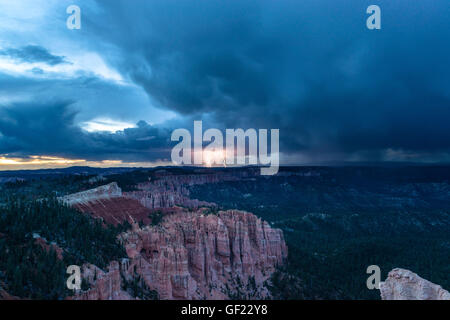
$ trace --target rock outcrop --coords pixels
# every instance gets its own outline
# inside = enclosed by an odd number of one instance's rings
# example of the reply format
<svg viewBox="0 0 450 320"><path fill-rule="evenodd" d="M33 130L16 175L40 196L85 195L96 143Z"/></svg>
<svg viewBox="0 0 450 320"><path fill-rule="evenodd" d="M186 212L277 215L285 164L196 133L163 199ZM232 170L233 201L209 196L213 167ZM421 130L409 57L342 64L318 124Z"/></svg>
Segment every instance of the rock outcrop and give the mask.
<svg viewBox="0 0 450 320"><path fill-rule="evenodd" d="M63 260L63 249L59 247L56 243L51 243L49 244L46 239L41 237L39 234L35 233L34 232L33 236L35 243L36 244L40 246L48 253L52 251L53 250L56 254L57 259L62 260Z"/></svg>
<svg viewBox="0 0 450 320"><path fill-rule="evenodd" d="M161 170L155 174L155 179L151 181L137 184L137 191L124 192L125 197L136 199L144 206L151 209L160 208L167 208L179 205L189 208L196 209L200 207L215 207L217 204L196 200L198 199L190 199L189 194L189 187L195 185L220 183L226 181L237 181L243 179L249 179L253 178L259 174L259 170L252 168L245 170L232 170L225 172L221 171L212 173L206 172L202 169L197 170L197 174L190 174L174 175L164 170Z"/></svg>
<svg viewBox="0 0 450 320"><path fill-rule="evenodd" d="M147 224L150 220L149 215L152 211L143 206L136 200L123 197L116 197L118 198L104 199L83 203L74 204L73 206L82 212L90 214L95 218L100 218L107 223L115 225L120 224L126 221L132 223L135 221L142 221Z"/></svg>
<svg viewBox="0 0 450 320"><path fill-rule="evenodd" d="M69 299L76 300L132 300L134 298L122 289L122 282L120 266L119 262L113 261L108 267L106 272L95 266L90 264L83 265L82 270L82 278L89 283L91 287L89 290L76 294Z"/></svg>
<svg viewBox="0 0 450 320"><path fill-rule="evenodd" d="M163 179L137 184L137 191L132 191L124 193L125 196L132 199L136 199L143 206L150 209L169 208L177 205L195 209L204 206L212 207L217 205L214 204L189 198L189 191L184 181L180 181L178 176L170 176ZM174 178L173 180L169 178Z"/></svg>
<svg viewBox="0 0 450 320"><path fill-rule="evenodd" d="M197 209L201 207L217 207L216 204L206 202L195 199L191 199L181 193L172 190L156 189L152 190L143 190L127 192L126 195L128 198L137 200L141 205L149 209L170 208L176 206L182 206L188 208Z"/></svg>
<svg viewBox="0 0 450 320"><path fill-rule="evenodd" d="M442 287L420 277L416 274L408 270L396 268L389 272L388 276L385 282L380 282L380 288L381 298L384 300L450 300L450 293L442 288Z"/></svg>
<svg viewBox="0 0 450 320"><path fill-rule="evenodd" d="M60 200L66 204L78 209L79 210L84 213L90 214L95 218L102 219L104 222L115 225L120 224L126 221L130 223L137 221L141 221L145 223L150 223L149 215L152 211L142 205L135 199L128 198L123 195L122 190L118 187L117 183L114 182L109 184L85 191L61 197Z"/></svg>
<svg viewBox="0 0 450 320"><path fill-rule="evenodd" d="M92 201L96 201L104 199L109 199L123 196L122 195L122 191L119 187L116 182L114 182L109 184L95 188L65 196L61 197L60 200L68 205L73 206L71 205L79 204L88 203Z"/></svg>
<svg viewBox="0 0 450 320"><path fill-rule="evenodd" d="M154 227L148 226L141 229L136 226L133 230L123 234L122 239L130 259L127 274L135 272L140 275L148 287L158 292L161 299L225 299L233 297L256 298L268 297L269 293L264 284L276 267L282 264L287 256L287 250L281 230L271 228L267 222L262 221L252 214L240 211L231 210L220 212L216 215L204 215L200 212L190 212L184 211L165 217L161 225Z"/></svg>
<svg viewBox="0 0 450 320"><path fill-rule="evenodd" d="M217 207L216 204L189 198L189 187L195 185L211 183L218 183L224 181L235 181L254 177L258 171L253 169L226 172L204 173L199 169L197 174L174 175L162 169L156 173L154 180L142 183L136 185L137 191L122 192L116 182L92 189L61 197L60 200L66 204L77 208L83 212L87 212L91 213L95 216L103 218L106 222L116 224L128 220L128 215L139 220L148 216L148 211L142 209L142 207L150 209L170 208L176 206L181 206L193 209L197 209L201 207ZM140 207L135 201L139 202Z"/></svg>

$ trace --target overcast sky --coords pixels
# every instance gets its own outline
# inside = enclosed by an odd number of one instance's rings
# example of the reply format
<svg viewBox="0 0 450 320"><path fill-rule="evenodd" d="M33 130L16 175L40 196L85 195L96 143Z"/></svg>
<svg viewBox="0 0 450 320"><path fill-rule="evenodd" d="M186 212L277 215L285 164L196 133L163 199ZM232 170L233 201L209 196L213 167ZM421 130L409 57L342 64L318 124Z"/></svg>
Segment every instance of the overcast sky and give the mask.
<svg viewBox="0 0 450 320"><path fill-rule="evenodd" d="M389 161L446 162L450 160L450 8L448 0L417 1L397 0L298 0L294 1L252 0L97 0L0 0L0 169L43 167L79 164L98 165L151 165L170 162L170 134L174 128L191 128L193 120L203 120L204 127L231 128L280 128L281 164L294 164L351 161ZM382 30L366 29L366 7L375 3L381 7ZM76 3L81 9L81 30L68 30L66 7Z"/></svg>

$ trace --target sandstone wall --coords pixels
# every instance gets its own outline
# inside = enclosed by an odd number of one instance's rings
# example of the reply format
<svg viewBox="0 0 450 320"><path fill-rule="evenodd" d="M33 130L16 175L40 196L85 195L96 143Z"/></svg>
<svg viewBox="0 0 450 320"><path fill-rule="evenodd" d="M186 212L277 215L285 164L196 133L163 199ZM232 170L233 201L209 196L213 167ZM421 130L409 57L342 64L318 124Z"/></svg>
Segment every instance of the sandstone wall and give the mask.
<svg viewBox="0 0 450 320"><path fill-rule="evenodd" d="M76 300L130 300L135 299L126 292L122 290L122 284L119 261L112 261L106 272L91 264L85 264L82 268L82 278L91 285L91 289L74 295L71 299Z"/></svg>
<svg viewBox="0 0 450 320"><path fill-rule="evenodd" d="M197 213L183 212L166 218L161 226L138 228L123 234L122 238L130 260L128 274L135 270L141 275L148 286L159 293L161 299L226 299L233 295L248 298L262 298L270 296L264 284L278 264L282 265L287 256L287 249L281 230L271 228L267 223L262 221L252 214L240 211L230 210L207 216Z"/></svg>

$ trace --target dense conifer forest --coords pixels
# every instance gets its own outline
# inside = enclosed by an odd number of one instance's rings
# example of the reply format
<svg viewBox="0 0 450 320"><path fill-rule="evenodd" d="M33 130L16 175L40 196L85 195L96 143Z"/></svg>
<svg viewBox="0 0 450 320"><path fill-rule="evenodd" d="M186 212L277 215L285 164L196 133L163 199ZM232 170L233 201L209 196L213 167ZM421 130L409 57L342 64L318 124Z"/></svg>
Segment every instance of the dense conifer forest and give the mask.
<svg viewBox="0 0 450 320"><path fill-rule="evenodd" d="M123 247L117 242L117 235L122 231L122 227L115 228L104 224L60 203L49 188L58 185L60 191L65 189L66 184L57 185L57 181L48 181L39 180L30 182L4 185L2 189L0 212L0 280L7 288L10 294L24 298L41 299L60 299L72 293L66 289L66 267L73 264L80 265L88 262L103 268L112 260L118 259L126 256ZM47 250L37 243L36 238L41 238L49 245ZM63 251L63 259L58 258L54 246L60 247ZM26 192L33 189L33 193Z"/></svg>
<svg viewBox="0 0 450 320"><path fill-rule="evenodd" d="M437 167L359 168L282 168L282 173L294 173L289 175L251 179L245 181L225 182L214 185L199 185L192 187L191 197L216 203L225 209L233 208L250 211L270 222L271 226L282 229L289 249L288 264L272 277L272 288L275 298L286 299L380 299L379 290L368 290L366 283L368 276L366 270L369 265L378 265L382 273L382 280L386 279L387 273L397 267L408 269L448 290L450 285L450 167Z"/></svg>

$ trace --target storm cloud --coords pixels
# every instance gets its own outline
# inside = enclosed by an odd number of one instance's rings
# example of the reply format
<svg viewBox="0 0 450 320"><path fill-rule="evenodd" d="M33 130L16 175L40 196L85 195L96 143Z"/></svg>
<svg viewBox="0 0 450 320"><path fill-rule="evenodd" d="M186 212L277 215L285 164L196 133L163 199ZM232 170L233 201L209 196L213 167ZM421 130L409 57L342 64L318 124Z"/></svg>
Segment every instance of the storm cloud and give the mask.
<svg viewBox="0 0 450 320"><path fill-rule="evenodd" d="M286 153L305 153L318 160L321 156L338 159L382 160L386 153L417 155L435 153L440 155L450 150L450 132L446 125L450 116L450 24L448 18L450 11L447 1L435 1L432 6L422 3L381 1L383 30L371 31L365 27L367 1L349 2L329 1L211 1L196 3L189 1L147 1L131 6L125 1L97 2L107 13L107 20L95 26L103 38L113 42L127 59L114 61L120 70L127 74L163 107L185 115L201 116L207 114L225 127L281 128L282 150ZM115 25L116 32L108 33L109 27Z"/></svg>
<svg viewBox="0 0 450 320"><path fill-rule="evenodd" d="M76 125L74 120L77 114L70 101L59 101L54 103L34 104L24 103L2 108L0 112L0 154L6 154L10 157L26 157L32 155L48 155L71 159L84 159L90 161L115 160L119 159L125 161L145 161L166 160L165 156L169 152L168 148L170 135L167 131L150 125L144 121L138 122L134 128L129 128L115 132L86 132Z"/></svg>
<svg viewBox="0 0 450 320"><path fill-rule="evenodd" d="M69 63L63 56L57 56L50 53L47 49L40 46L34 45L29 45L19 48L11 48L0 50L0 55L7 56L13 59L19 60L21 62L33 63L40 62L45 63L51 66L60 64Z"/></svg>
<svg viewBox="0 0 450 320"><path fill-rule="evenodd" d="M78 39L88 50L97 54L125 80L142 89L148 95L148 107L141 98L135 110L155 107L164 112L172 112L177 118L151 126L143 123L120 134L89 134L80 129L76 119L87 119L107 113L111 117L123 118L128 108L136 107L135 100L129 105L117 105L116 98L96 99L95 103L75 91L61 89L51 98L61 101L71 100L80 112L72 115L68 103L56 109L46 106L50 120L57 113L65 139L52 143L53 151L86 157L165 158L161 150L170 148L170 131L178 125L187 126L194 119L203 120L205 127L232 128L280 128L281 149L286 163L337 161L383 161L387 160L450 161L450 131L447 124L450 117L450 10L447 0L427 2L377 0L382 12L382 30L366 29L366 9L373 1L322 0L284 1L217 0L199 1L185 0L145 1L78 1L82 11L83 27ZM26 137L14 136L0 127L4 144L10 150L20 146L23 153L27 151ZM107 98L117 84L107 84L94 77L92 82ZM23 131L32 125L23 113L20 117ZM156 130L154 139L146 139L146 130ZM11 108L2 111L5 116L12 117ZM57 81L56 87L62 88L65 84ZM68 82L80 83L79 78ZM155 149L154 155L146 148ZM86 140L79 146L77 140Z"/></svg>

